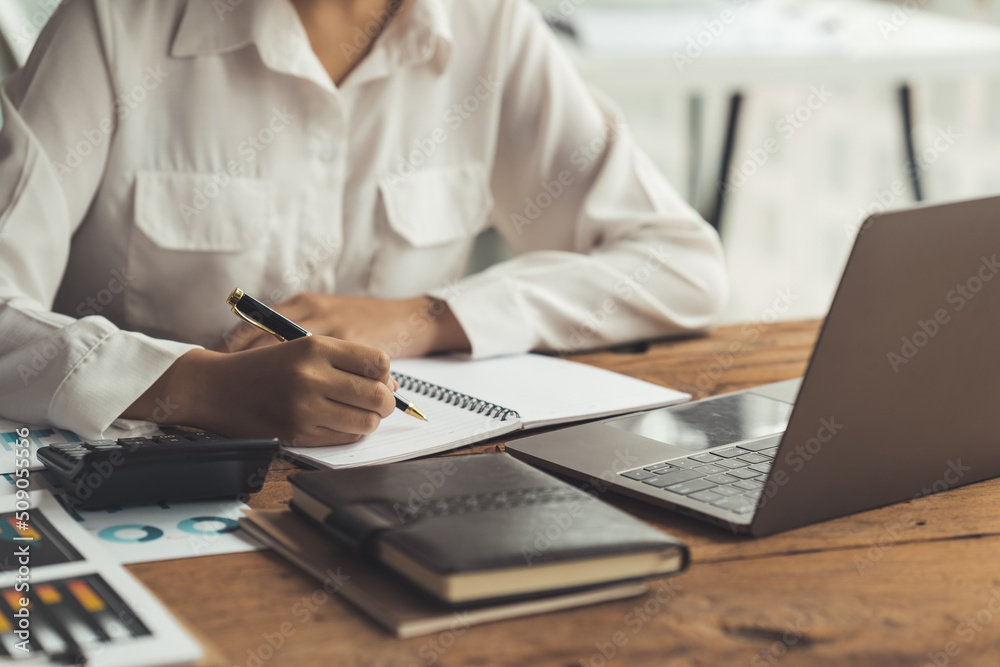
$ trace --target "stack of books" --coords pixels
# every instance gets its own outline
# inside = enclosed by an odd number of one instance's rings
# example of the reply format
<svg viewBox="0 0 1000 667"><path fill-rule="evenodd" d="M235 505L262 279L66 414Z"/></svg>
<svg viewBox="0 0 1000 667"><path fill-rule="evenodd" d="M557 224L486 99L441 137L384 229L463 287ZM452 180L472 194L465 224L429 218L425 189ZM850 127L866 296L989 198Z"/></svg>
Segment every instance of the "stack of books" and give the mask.
<svg viewBox="0 0 1000 667"><path fill-rule="evenodd" d="M453 626L456 612L461 612L464 623L474 624L570 608L639 595L646 591L644 580L681 572L689 562L686 546L579 489L504 454L459 456L360 468L299 473L291 477L293 496L289 510L251 511L240 521L248 532L339 593L401 639L441 631Z"/></svg>

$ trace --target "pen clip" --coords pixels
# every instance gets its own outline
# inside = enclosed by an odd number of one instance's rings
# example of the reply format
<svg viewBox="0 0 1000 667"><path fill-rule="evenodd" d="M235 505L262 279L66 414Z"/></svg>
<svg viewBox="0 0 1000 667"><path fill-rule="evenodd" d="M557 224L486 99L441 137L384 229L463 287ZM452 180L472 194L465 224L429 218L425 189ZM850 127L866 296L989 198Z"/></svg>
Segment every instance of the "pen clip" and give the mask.
<svg viewBox="0 0 1000 667"><path fill-rule="evenodd" d="M287 342L285 338L267 327L262 323L257 321L241 312L235 303L232 307L232 312L241 319L255 327L277 338L282 342Z"/></svg>

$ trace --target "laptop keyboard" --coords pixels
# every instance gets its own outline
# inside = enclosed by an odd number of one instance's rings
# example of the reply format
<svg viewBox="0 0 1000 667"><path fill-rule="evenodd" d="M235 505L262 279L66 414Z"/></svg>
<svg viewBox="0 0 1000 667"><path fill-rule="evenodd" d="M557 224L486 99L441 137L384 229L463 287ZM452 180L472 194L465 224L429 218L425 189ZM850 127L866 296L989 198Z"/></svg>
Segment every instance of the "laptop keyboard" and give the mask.
<svg viewBox="0 0 1000 667"><path fill-rule="evenodd" d="M746 443L691 455L646 466L642 468L619 473L622 477L641 482L654 489L659 489L668 500L670 496L685 496L737 514L748 514L754 510L777 451L774 439L770 438L762 442Z"/></svg>

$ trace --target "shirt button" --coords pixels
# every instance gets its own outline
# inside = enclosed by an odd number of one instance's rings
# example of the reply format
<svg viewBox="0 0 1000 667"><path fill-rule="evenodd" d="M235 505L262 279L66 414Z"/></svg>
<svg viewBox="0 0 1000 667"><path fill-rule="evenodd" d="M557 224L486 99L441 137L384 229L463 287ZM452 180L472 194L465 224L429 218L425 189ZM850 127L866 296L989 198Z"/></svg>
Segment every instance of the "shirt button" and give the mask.
<svg viewBox="0 0 1000 667"><path fill-rule="evenodd" d="M319 155L320 159L324 161L331 161L334 157L334 152L332 147L328 146L325 146L320 149Z"/></svg>

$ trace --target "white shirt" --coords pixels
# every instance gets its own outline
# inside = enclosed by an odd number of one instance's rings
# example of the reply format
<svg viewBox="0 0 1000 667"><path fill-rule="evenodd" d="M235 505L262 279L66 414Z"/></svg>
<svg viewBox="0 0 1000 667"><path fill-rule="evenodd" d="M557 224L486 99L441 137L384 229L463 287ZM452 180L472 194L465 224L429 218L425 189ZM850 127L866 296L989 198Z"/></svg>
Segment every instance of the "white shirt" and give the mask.
<svg viewBox="0 0 1000 667"><path fill-rule="evenodd" d="M649 163L612 107L589 92L534 9L524 0L412 0L388 26L364 61L337 88L319 62L289 0L69 0L51 19L25 68L4 81L0 101L5 122L0 137L0 417L70 428L85 437L114 437L144 426L116 418L178 358L195 346L213 346L236 322L224 299L237 286L271 304L307 291L390 299L429 294L448 301L479 357L536 350L573 350L709 328L725 304L726 280L719 239ZM463 278L474 237L493 224L518 256L477 275ZM344 57L356 58L384 17L375 16ZM153 418L169 422L169 404Z"/></svg>

